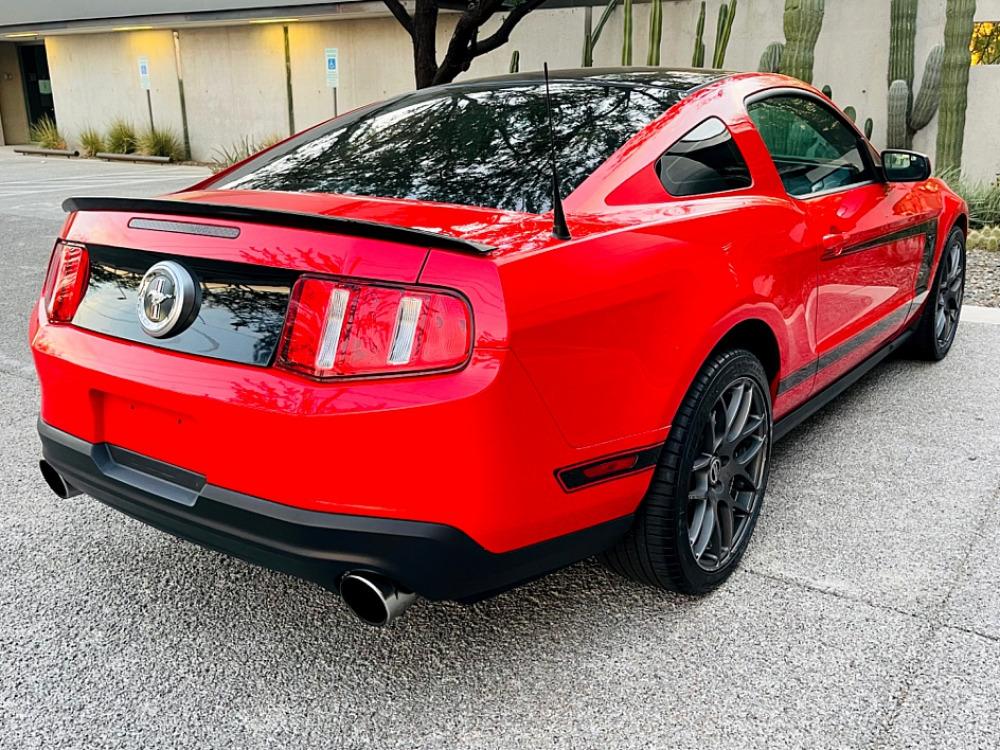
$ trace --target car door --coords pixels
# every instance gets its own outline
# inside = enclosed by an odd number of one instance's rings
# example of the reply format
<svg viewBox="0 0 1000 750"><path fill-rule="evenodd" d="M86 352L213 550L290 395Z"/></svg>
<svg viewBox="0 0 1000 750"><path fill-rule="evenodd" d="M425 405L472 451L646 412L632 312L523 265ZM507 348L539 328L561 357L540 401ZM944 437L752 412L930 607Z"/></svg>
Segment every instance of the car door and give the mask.
<svg viewBox="0 0 1000 750"><path fill-rule="evenodd" d="M870 145L845 118L820 97L799 90L780 90L761 95L748 102L748 111L773 160L789 198L799 207L804 223L803 239L814 251L816 277L814 313L814 330L817 364L814 391L826 386L875 351L903 326L917 285L917 277L932 223L922 212L920 201L910 200L911 186L883 182Z"/></svg>

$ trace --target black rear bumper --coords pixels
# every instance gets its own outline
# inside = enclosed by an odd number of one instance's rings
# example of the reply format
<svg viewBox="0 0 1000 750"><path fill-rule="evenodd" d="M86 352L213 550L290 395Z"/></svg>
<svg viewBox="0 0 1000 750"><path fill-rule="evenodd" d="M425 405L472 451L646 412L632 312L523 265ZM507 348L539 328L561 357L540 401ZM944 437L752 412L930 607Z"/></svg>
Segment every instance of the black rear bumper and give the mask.
<svg viewBox="0 0 1000 750"><path fill-rule="evenodd" d="M427 598L472 602L603 551L621 537L631 525L631 515L503 554L488 552L459 529L440 524L308 511L246 495L208 484L199 475L105 443L91 444L39 421L44 458L73 486L104 503L161 530L260 565L307 579L335 591L341 575L354 569L379 573Z"/></svg>

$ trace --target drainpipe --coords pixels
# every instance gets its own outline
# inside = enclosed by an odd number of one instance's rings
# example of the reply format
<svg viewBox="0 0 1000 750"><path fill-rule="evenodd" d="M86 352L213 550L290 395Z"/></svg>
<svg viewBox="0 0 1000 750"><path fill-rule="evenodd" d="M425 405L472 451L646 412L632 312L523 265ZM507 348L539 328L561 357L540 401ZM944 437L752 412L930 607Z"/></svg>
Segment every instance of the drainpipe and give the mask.
<svg viewBox="0 0 1000 750"><path fill-rule="evenodd" d="M174 50L176 78L177 79L181 118L182 122L183 140L186 160L190 160L192 156L189 131L181 59L180 38L178 30L172 30Z"/></svg>
<svg viewBox="0 0 1000 750"><path fill-rule="evenodd" d="M284 56L286 79L286 90L288 113L289 136L296 133L294 117L293 91L292 82L292 74L290 54L289 28L287 24L283 26Z"/></svg>

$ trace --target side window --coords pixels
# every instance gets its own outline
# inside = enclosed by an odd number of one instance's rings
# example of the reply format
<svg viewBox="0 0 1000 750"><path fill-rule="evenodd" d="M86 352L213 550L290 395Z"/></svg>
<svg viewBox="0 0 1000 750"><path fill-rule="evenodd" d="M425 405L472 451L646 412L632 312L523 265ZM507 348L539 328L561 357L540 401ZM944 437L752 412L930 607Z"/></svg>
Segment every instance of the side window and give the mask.
<svg viewBox="0 0 1000 750"><path fill-rule="evenodd" d="M749 104L748 111L774 161L786 190L791 196L807 196L813 193L841 188L875 179L862 155L858 135L842 122L828 107L813 99L791 95L778 95Z"/></svg>
<svg viewBox="0 0 1000 750"><path fill-rule="evenodd" d="M748 168L726 125L715 117L706 120L691 130L665 152L656 163L656 170L662 184L669 194L676 197L699 195L734 190L749 187L752 182Z"/></svg>

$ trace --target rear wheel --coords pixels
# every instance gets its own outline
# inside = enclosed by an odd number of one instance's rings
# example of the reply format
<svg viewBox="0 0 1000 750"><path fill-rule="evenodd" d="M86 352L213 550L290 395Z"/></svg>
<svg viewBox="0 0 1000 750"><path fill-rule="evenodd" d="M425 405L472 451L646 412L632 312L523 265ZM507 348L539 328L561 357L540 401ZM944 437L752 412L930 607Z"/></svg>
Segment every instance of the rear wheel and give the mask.
<svg viewBox="0 0 1000 750"><path fill-rule="evenodd" d="M944 358L952 346L958 327L964 294L966 260L965 235L961 228L955 227L951 232L945 245L933 285L911 339L910 350L915 357L936 361Z"/></svg>
<svg viewBox="0 0 1000 750"><path fill-rule="evenodd" d="M708 592L728 577L744 553L760 511L768 477L772 429L770 392L766 375L758 359L746 350L733 350L713 355L696 379L677 414L648 491L631 532L604 556L609 567L640 582L670 590L694 594Z"/></svg>

